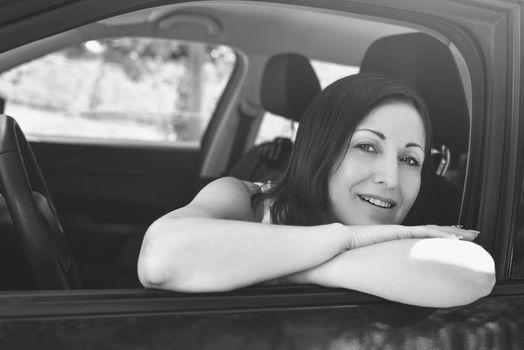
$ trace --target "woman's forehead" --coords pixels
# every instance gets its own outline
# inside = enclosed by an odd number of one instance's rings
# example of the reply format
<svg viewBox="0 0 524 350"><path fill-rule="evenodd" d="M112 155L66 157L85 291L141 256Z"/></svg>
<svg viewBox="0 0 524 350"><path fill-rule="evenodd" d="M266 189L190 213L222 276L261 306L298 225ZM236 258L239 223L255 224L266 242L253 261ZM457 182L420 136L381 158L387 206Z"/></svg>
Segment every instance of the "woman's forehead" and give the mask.
<svg viewBox="0 0 524 350"><path fill-rule="evenodd" d="M410 139L410 141L417 141L424 144L425 140L425 131L423 119L415 107L408 103L402 102L392 102L374 108L356 127L355 132L373 132L378 133L387 137L394 137L405 139Z"/></svg>

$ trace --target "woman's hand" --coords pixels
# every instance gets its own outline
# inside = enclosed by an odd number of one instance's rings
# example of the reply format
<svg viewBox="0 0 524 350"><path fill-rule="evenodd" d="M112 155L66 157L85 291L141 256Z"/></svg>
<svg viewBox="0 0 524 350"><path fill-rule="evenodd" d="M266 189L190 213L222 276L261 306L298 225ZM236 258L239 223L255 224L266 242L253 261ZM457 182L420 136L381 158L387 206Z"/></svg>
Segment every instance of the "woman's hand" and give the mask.
<svg viewBox="0 0 524 350"><path fill-rule="evenodd" d="M347 243L347 249L349 250L388 241L404 239L437 238L458 239L463 240L472 241L479 235L479 231L464 229L458 226L439 226L435 225L415 226L389 225L362 225L358 226L351 226L352 233Z"/></svg>

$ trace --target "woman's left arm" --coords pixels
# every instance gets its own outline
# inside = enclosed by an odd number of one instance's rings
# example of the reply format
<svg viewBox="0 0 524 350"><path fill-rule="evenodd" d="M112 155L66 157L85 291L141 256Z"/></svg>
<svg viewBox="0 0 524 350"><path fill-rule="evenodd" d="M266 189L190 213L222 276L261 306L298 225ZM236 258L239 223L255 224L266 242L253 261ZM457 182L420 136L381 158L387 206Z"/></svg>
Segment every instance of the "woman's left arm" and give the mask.
<svg viewBox="0 0 524 350"><path fill-rule="evenodd" d="M291 283L311 283L331 287L339 287L356 290L406 304L430 307L449 307L468 304L490 293L495 283L494 262L490 255L480 246L471 242L451 239L430 238L426 239L406 239L389 241L349 250L318 266L286 277Z"/></svg>

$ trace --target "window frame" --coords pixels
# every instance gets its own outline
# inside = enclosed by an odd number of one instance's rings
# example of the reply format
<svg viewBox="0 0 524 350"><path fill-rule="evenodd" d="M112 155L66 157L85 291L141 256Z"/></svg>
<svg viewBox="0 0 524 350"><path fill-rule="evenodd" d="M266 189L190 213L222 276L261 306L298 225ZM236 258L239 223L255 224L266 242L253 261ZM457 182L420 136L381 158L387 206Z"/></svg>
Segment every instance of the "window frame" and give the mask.
<svg viewBox="0 0 524 350"><path fill-rule="evenodd" d="M505 2L490 3L471 1L422 3L416 13L410 6L417 2L409 0L389 5L387 1L374 0L364 3L357 1L326 1L314 3L306 0L297 3L312 7L352 12L363 15L382 17L431 29L453 43L463 55L470 73L472 90L472 116L467 182L464 193L461 221L466 225L483 229L481 244L494 255L497 265L497 275L499 282L507 279L511 262L512 220L515 210L515 189L518 184L515 166L517 152L507 157L496 146L502 144L505 151L515 151L517 134L522 134L524 129L519 123L519 111L524 109L524 97L514 98L524 80L521 57L498 56L494 52L520 52L521 44L516 36L521 35L522 4ZM245 291L204 295L181 295L167 292L118 290L113 292L98 291L0 292L0 310L10 312L1 317L27 317L31 315L47 316L61 314L71 307L70 315L86 314L93 305L99 305L98 313L170 313L206 310L205 305L212 309L220 306L226 311L235 307L231 303L244 303ZM25 8L27 0L22 2L14 13L27 18L15 21L13 14L0 16L0 52L79 25L128 11L166 4L173 1L131 0L118 0L103 4L93 0L82 0L32 12ZM378 298L352 291L324 290L308 297L309 286L294 286L293 289L279 289L276 293L270 288L252 289L252 298L248 298L252 309L261 303L268 309L293 309L297 307L330 307L338 305L362 305L372 302L379 302ZM492 297L524 294L524 283L501 283L493 290ZM465 19L468 11L487 15L477 23L465 21L459 25L460 19ZM279 304L278 299L292 296L301 297L300 304ZM486 31L483 35L475 33L474 29L481 27ZM503 124L496 118L501 115L505 118ZM501 37L508 40L489 41ZM280 1L293 4L298 1ZM498 193L506 197L499 200ZM490 196L498 200L487 201ZM442 19L446 12L450 17ZM490 58L492 52L495 59Z"/></svg>

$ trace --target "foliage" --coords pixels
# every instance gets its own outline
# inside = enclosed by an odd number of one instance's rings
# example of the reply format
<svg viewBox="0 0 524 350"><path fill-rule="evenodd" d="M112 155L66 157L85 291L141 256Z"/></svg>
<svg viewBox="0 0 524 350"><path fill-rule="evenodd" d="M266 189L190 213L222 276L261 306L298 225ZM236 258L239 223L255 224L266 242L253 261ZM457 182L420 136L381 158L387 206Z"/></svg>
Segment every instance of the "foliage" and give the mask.
<svg viewBox="0 0 524 350"><path fill-rule="evenodd" d="M204 63L210 63L218 67L225 64L231 65L231 50L227 48L213 46L165 39L154 39L135 37L125 37L116 39L106 39L95 41L101 47L97 53L89 49L89 43L93 43L93 41L86 43L73 46L66 49L64 53L69 59L98 59L101 57L105 62L112 63L122 66L130 79L137 81L141 79L144 75L151 72L152 63L168 63L177 62L188 66L191 57L191 51L198 47L204 46L203 57Z"/></svg>
<svg viewBox="0 0 524 350"><path fill-rule="evenodd" d="M137 125L156 128L161 138L172 140L187 140L198 141L230 76L236 56L230 48L163 39L143 38L116 38L82 43L44 56L3 73L0 77L0 94L4 95L11 106L16 104L27 113L29 107L36 119L40 115L56 119L57 124L79 119L89 120L92 126L97 121L125 124L130 120ZM86 127L78 128L71 126L74 134L87 132ZM63 133L65 129L61 128L57 134Z"/></svg>

